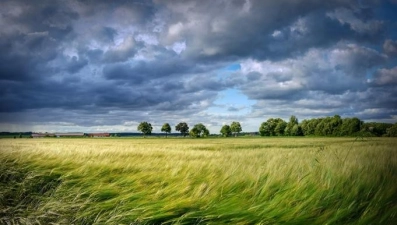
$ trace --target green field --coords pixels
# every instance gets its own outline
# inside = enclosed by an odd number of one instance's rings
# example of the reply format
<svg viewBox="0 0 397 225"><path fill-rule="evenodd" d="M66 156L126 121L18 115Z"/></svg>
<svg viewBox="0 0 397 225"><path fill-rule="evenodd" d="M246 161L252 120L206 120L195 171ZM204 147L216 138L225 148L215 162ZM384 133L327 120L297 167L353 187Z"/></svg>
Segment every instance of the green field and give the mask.
<svg viewBox="0 0 397 225"><path fill-rule="evenodd" d="M397 139L387 138L356 139L351 138L242 138L187 139L182 138L86 139L0 139L0 224L213 224L397 224Z"/></svg>

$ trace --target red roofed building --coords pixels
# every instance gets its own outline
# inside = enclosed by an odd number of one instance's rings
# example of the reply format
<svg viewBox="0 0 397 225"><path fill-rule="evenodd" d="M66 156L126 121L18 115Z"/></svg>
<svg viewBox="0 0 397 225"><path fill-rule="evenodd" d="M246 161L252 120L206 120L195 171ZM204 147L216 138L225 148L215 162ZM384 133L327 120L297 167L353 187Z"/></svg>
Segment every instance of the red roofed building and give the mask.
<svg viewBox="0 0 397 225"><path fill-rule="evenodd" d="M108 133L89 133L88 136L91 137L110 137L110 134Z"/></svg>

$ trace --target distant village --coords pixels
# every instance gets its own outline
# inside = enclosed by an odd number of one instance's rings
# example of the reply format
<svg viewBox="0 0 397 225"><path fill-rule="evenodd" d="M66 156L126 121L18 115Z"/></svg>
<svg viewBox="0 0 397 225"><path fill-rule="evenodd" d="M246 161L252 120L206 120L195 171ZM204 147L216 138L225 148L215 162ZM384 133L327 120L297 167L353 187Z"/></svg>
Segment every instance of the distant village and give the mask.
<svg viewBox="0 0 397 225"><path fill-rule="evenodd" d="M109 137L111 136L110 133L91 133L73 132L69 132L67 133L31 133L30 137L33 138L54 137Z"/></svg>

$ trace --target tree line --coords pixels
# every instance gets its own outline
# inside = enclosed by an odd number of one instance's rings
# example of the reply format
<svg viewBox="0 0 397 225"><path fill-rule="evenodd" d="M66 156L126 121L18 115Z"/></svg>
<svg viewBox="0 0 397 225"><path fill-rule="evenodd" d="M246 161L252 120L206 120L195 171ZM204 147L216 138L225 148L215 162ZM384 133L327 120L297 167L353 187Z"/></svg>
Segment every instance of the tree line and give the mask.
<svg viewBox="0 0 397 225"><path fill-rule="evenodd" d="M395 124L373 122L365 123L356 117L350 118L342 118L338 115L331 117L325 117L309 119L306 119L299 123L297 116L292 115L288 122L287 122L280 118L271 118L261 124L259 131L260 136L332 136L336 137L365 135L366 136L380 136L397 137L397 123Z"/></svg>
<svg viewBox="0 0 397 225"><path fill-rule="evenodd" d="M210 135L209 131L204 124L200 123L194 125L194 126L191 130L186 122L180 122L175 126L175 130L181 133L182 136L185 137L188 135L192 137L196 137L197 138L202 137L206 137ZM225 137L233 135L237 136L242 130L240 123L233 121L230 126L228 125L224 125L221 130L220 133ZM144 121L145 122L141 122L136 129L142 133L144 137L151 134L153 129L151 123ZM172 129L169 123L164 123L160 131L166 133L166 137L171 133Z"/></svg>
<svg viewBox="0 0 397 225"><path fill-rule="evenodd" d="M397 137L397 123L395 124L372 122L365 123L356 117L350 118L342 118L338 115L331 117L325 117L309 119L306 119L299 123L297 116L292 115L288 122L280 118L270 118L259 126L259 135L264 136L333 136L337 137L346 136L356 136L360 135L371 136L378 136ZM201 137L206 137L211 134L204 124L200 123L194 125L191 130L186 122L180 122L175 126L175 130L181 133L183 137L189 136L198 138ZM223 137L238 136L242 130L241 123L234 121L229 125L223 125L219 132ZM144 136L149 135L152 133L153 128L151 124L145 121L140 123L137 128ZM165 132L166 137L170 134L172 130L169 123L165 123L161 128L161 132Z"/></svg>

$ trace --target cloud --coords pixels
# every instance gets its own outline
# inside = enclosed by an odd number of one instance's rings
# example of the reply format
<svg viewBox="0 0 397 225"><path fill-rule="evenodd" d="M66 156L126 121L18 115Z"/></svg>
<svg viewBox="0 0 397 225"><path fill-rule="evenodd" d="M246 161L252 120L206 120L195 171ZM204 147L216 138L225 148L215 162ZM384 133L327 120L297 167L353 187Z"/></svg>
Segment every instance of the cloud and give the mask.
<svg viewBox="0 0 397 225"><path fill-rule="evenodd" d="M103 57L106 62L123 62L134 56L136 52L135 45L135 41L133 37L129 36L124 39L119 45L112 47L107 51L105 53Z"/></svg>
<svg viewBox="0 0 397 225"><path fill-rule="evenodd" d="M350 28L352 30L362 35L364 34L372 36L377 35L381 32L382 32L383 26L383 22L378 20L373 20L375 19L365 21L360 19L355 15L353 11L346 8L338 8L331 12L327 13L327 17L328 16L333 19L339 21L342 25L347 24Z"/></svg>
<svg viewBox="0 0 397 225"><path fill-rule="evenodd" d="M349 44L340 46L331 50L330 59L331 64L333 64L337 70L345 70L347 74L350 74L354 76L364 76L367 70L376 66L380 65L386 61L387 57L373 49L361 46L354 44Z"/></svg>
<svg viewBox="0 0 397 225"><path fill-rule="evenodd" d="M88 61L86 59L82 58L78 58L75 56L73 56L70 60L68 64L66 66L66 71L70 73L75 73L79 72L82 68L88 64Z"/></svg>
<svg viewBox="0 0 397 225"><path fill-rule="evenodd" d="M355 5L352 1L331 1L325 5L311 1L296 1L292 2L276 1L254 1L218 2L214 3L204 2L184 1L183 3L170 1L165 3L167 9L173 17L163 15L163 20L168 21L161 31L160 42L170 44L180 41L185 41L189 43L184 54L197 60L209 60L217 58L230 59L249 56L260 60L277 58L302 54L309 49L315 47L322 47L343 40L351 40L359 38L364 41L377 40L383 27L381 21L375 20L365 21L355 16L351 11L345 8ZM368 8L357 7L354 8L356 12L369 11ZM346 19L342 21L341 16L346 14ZM369 36L364 34L372 32ZM241 10L245 6L245 10Z"/></svg>
<svg viewBox="0 0 397 225"><path fill-rule="evenodd" d="M366 71L380 65L385 62L385 56L372 49L362 47L355 45L339 43L327 49L320 50L314 49L309 51L301 57L274 62L268 61L257 61L249 60L242 63L242 73L245 74L246 80L242 82L241 88L251 99L299 99L303 97L311 91L322 91L329 94L341 94L347 91L357 91L366 89Z"/></svg>
<svg viewBox="0 0 397 225"><path fill-rule="evenodd" d="M374 79L374 83L378 85L388 85L392 86L397 85L397 67L393 67L395 68L387 69L381 69L376 72Z"/></svg>
<svg viewBox="0 0 397 225"><path fill-rule="evenodd" d="M385 40L385 41L383 45L383 49L386 54L393 57L393 56L397 56L397 41L394 41L390 39L389 39Z"/></svg>

